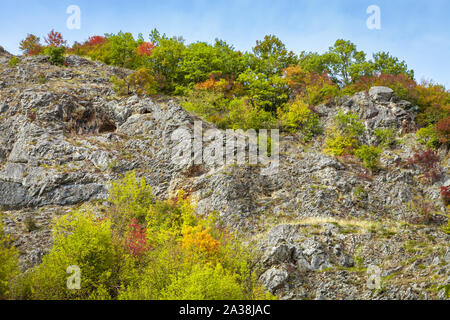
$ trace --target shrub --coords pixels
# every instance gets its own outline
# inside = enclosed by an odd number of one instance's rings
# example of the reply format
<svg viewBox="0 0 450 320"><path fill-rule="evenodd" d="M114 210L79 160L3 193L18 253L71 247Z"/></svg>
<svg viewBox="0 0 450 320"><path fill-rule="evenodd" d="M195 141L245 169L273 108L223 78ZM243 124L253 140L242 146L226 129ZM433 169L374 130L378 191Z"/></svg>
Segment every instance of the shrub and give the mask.
<svg viewBox="0 0 450 320"><path fill-rule="evenodd" d="M124 79L119 78L116 76L111 76L110 81L113 85L113 90L120 96L129 95L132 91L139 95L155 95L157 92L157 83L155 79L151 74L148 69L142 67L135 72L131 74Z"/></svg>
<svg viewBox="0 0 450 320"><path fill-rule="evenodd" d="M434 148L438 147L439 143L439 141L436 130L435 131L435 126L431 125L429 127L423 128L418 131L416 135L418 142L422 144L424 146L431 149Z"/></svg>
<svg viewBox="0 0 450 320"><path fill-rule="evenodd" d="M450 219L449 217L448 223L445 227L444 225L442 229L445 234L450 235ZM450 296L450 291L448 295L447 293L447 296Z"/></svg>
<svg viewBox="0 0 450 320"><path fill-rule="evenodd" d="M141 258L146 252L152 248L148 243L147 238L147 229L141 226L137 221L137 219L133 219L129 225L129 229L125 237L125 246L128 253L135 258Z"/></svg>
<svg viewBox="0 0 450 320"><path fill-rule="evenodd" d="M450 141L450 117L446 117L446 118L439 121L436 125L436 133L440 143L449 143Z"/></svg>
<svg viewBox="0 0 450 320"><path fill-rule="evenodd" d="M256 130L261 129L269 129L277 127L277 120L274 114L260 107L255 106L248 102L244 97L240 99L233 99L229 105L229 109L228 120L232 129L241 129L245 130L254 129Z"/></svg>
<svg viewBox="0 0 450 320"><path fill-rule="evenodd" d="M205 253L214 255L218 252L218 248L220 243L210 235L210 228L205 228L201 225L194 226L185 226L182 230L183 237L182 242L182 247L187 250L194 252L198 252L201 254Z"/></svg>
<svg viewBox="0 0 450 320"><path fill-rule="evenodd" d="M448 90L446 90L444 86L436 84L432 82L424 82L416 87L417 97L417 104L419 108L419 113L417 119L418 124L422 126L427 126L436 124L439 121L449 116L450 104L450 94Z"/></svg>
<svg viewBox="0 0 450 320"><path fill-rule="evenodd" d="M50 46L45 48L44 53L45 54L49 56L50 58L49 60L51 64L58 66L63 66L65 61L64 55L66 49L63 47L56 47Z"/></svg>
<svg viewBox="0 0 450 320"><path fill-rule="evenodd" d="M137 179L134 171L132 172L128 172L118 180L111 183L109 200L113 206L112 210L110 210L109 214L114 228L119 228L122 235L125 227L135 218L139 224L145 223L148 211L154 199L151 187L147 185L144 178Z"/></svg>
<svg viewBox="0 0 450 320"><path fill-rule="evenodd" d="M341 130L347 135L355 138L363 134L364 134L365 130L363 123L361 123L360 119L358 114L353 112L345 113L341 110L340 110L335 118L336 121L340 130Z"/></svg>
<svg viewBox="0 0 450 320"><path fill-rule="evenodd" d="M447 205L446 206L450 204L450 187L448 186L441 186L441 195L445 205Z"/></svg>
<svg viewBox="0 0 450 320"><path fill-rule="evenodd" d="M28 34L25 40L20 41L20 50L22 50L23 51L25 55L36 55L40 54L42 50L42 46L40 43L40 38L32 34Z"/></svg>
<svg viewBox="0 0 450 320"><path fill-rule="evenodd" d="M420 218L419 224L420 223L428 223L432 222L433 219L435 214L440 214L438 213L438 209L436 206L434 201L430 200L422 195L418 195L413 198L409 205L409 208L411 212L417 214Z"/></svg>
<svg viewBox="0 0 450 320"><path fill-rule="evenodd" d="M75 211L58 219L54 227L53 238L54 243L51 252L43 258L42 264L36 268L32 277L33 299L50 299L65 300L98 298L99 293L105 298L110 298L115 296L114 288L119 285L119 271L124 262L114 245L109 220L96 218L92 213L80 211ZM81 288L77 290L70 290L67 285L69 275L67 271L69 266L78 266L81 272Z"/></svg>
<svg viewBox="0 0 450 320"><path fill-rule="evenodd" d="M17 249L12 245L9 237L4 233L2 221L2 217L0 214L0 300L7 299L11 297L11 291L12 281L18 273L19 269L19 253Z"/></svg>
<svg viewBox="0 0 450 320"><path fill-rule="evenodd" d="M341 109L335 118L335 125L327 130L325 141L326 146L324 152L337 156L341 156L347 154L353 154L355 150L359 145L358 138L361 135L366 131L364 125L360 122L358 114L352 112L345 114Z"/></svg>
<svg viewBox="0 0 450 320"><path fill-rule="evenodd" d="M378 143L382 146L386 148L390 147L391 146L395 143L395 129L390 128L388 129L375 129L374 132L375 134L378 139Z"/></svg>
<svg viewBox="0 0 450 320"><path fill-rule="evenodd" d="M377 148L372 146L363 145L356 150L355 154L358 159L362 160L366 168L373 170L377 168L378 160L382 152L381 148Z"/></svg>
<svg viewBox="0 0 450 320"><path fill-rule="evenodd" d="M343 89L344 93L347 94L352 95L358 92L365 91L369 91L371 87L378 86L383 86L391 88L394 92L397 97L401 99L411 101L412 103L416 103L418 95L416 90L417 84L409 75L404 74L400 74L394 75L381 73L376 75L360 77L355 83L348 86Z"/></svg>
<svg viewBox="0 0 450 320"><path fill-rule="evenodd" d="M355 149L358 145L358 141L356 138L348 136L343 134L336 128L332 128L327 131L325 142L326 146L324 150L326 154L327 153L336 156L340 156L344 155L353 154Z"/></svg>
<svg viewBox="0 0 450 320"><path fill-rule="evenodd" d="M439 179L441 175L441 168L439 164L440 158L438 154L430 148L426 150L419 150L415 152L412 158L408 159L406 165L408 166L419 167L422 172L426 178L433 182Z"/></svg>
<svg viewBox="0 0 450 320"><path fill-rule="evenodd" d="M311 110L306 103L304 103L301 99L297 99L296 101L290 104L287 113L280 115L282 121L289 131L295 131L299 130L303 135L304 141L309 141L313 139L317 135L323 133L323 128L321 127L318 115Z"/></svg>
<svg viewBox="0 0 450 320"><path fill-rule="evenodd" d="M295 96L300 97L310 106L314 106L323 103L331 102L335 97L339 95L339 87L337 86L331 81L326 73L321 75L311 72L307 72L300 66L291 66L282 71L287 82L287 84Z"/></svg>
<svg viewBox="0 0 450 320"><path fill-rule="evenodd" d="M118 95L121 96L125 96L130 94L129 85L126 81L127 80L119 78L116 76L112 76L110 79L111 84L112 82L114 92Z"/></svg>
<svg viewBox="0 0 450 320"><path fill-rule="evenodd" d="M238 281L236 275L226 270L219 263L215 266L211 265L197 265L192 268L184 270L179 274L173 280L167 288L163 290L161 299L168 300L244 300L248 298Z"/></svg>
<svg viewBox="0 0 450 320"><path fill-rule="evenodd" d="M14 68L20 63L20 59L16 57L12 57L9 61L9 67Z"/></svg>
<svg viewBox="0 0 450 320"><path fill-rule="evenodd" d="M243 87L243 89L253 107L258 108L267 112L276 113L278 108L289 101L289 91L287 86L286 79L279 75L266 76L264 73L257 73L249 69L240 74L237 80Z"/></svg>
<svg viewBox="0 0 450 320"><path fill-rule="evenodd" d="M151 74L149 70L144 67L142 67L127 77L127 81L129 88L139 95L143 95L143 94L151 96L157 94L157 84L155 78Z"/></svg>

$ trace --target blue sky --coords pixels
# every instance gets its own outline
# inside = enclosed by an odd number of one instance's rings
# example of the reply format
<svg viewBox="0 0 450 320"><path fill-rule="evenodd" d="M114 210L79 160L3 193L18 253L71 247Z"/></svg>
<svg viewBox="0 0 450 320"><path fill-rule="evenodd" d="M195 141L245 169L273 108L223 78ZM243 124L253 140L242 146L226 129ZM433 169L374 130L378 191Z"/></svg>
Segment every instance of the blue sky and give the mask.
<svg viewBox="0 0 450 320"><path fill-rule="evenodd" d="M450 88L450 1L444 0L286 0L105 0L0 0L0 44L12 53L19 54L18 43L29 33L33 33L43 38L51 28L61 32L70 43L76 40L81 41L92 35L117 32L121 30L137 34L141 32L147 38L150 31L155 28L168 35L182 35L188 42L199 41L213 42L215 38L221 38L241 50L250 50L257 40L261 39L267 34L274 34L281 38L288 48L297 53L303 50L323 52L339 38L354 41L359 49L371 53L378 51L386 51L406 61L409 67L415 69L417 80L432 79ZM81 30L69 30L66 26L68 15L65 11L69 5L78 5L81 9ZM381 10L381 30L370 30L365 26L369 15L365 12L369 5L378 5Z"/></svg>

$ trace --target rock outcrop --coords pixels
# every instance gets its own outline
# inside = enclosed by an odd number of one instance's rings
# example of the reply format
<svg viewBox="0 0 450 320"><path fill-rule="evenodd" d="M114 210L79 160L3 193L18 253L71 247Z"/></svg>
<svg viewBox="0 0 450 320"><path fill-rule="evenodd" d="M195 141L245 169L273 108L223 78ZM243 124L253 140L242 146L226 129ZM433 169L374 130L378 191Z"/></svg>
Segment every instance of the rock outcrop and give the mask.
<svg viewBox="0 0 450 320"><path fill-rule="evenodd" d="M74 56L67 57L65 68L51 66L46 57L21 57L17 67L11 68L0 47L0 204L6 213L5 222L8 232L16 237L18 247L22 250L24 267L37 264L50 245L51 217L70 211L71 206L94 200L105 201L108 196L108 183L127 171L134 170L151 185L156 196L162 199L172 196L181 189L197 200L199 215L217 211L225 224L252 239L261 249L262 281L268 289L286 299L343 299L347 298L364 299L442 299L442 290L428 291L449 280L448 237L436 226L423 227L403 224L412 214L409 204L417 194L434 203L445 213L439 189L449 178L445 169L441 180L431 185L417 183L417 170L396 165L412 156L415 139L404 127L415 128L415 121L411 103L397 99L391 89L379 87L344 98L335 105L322 105L315 108L327 127L340 109L357 112L366 125L367 133L362 139L364 143L376 145L375 129L394 128L402 138L402 145L383 153L381 171L372 176L358 163L344 161L323 154L320 138L311 146L303 145L298 135L282 135L280 143L280 160L278 173L274 175L261 175L261 166L200 164L172 161L174 151L183 149L182 140L172 139L178 128L185 128L194 138L194 123L201 120L183 109L175 99L153 99L138 96L116 97L109 80L112 75L124 75L131 72ZM368 288L366 270L372 264L382 269L384 285L376 290ZM442 167L448 169L448 156L444 153ZM211 124L203 123L203 130L214 129ZM392 274L401 275L398 284Z"/></svg>

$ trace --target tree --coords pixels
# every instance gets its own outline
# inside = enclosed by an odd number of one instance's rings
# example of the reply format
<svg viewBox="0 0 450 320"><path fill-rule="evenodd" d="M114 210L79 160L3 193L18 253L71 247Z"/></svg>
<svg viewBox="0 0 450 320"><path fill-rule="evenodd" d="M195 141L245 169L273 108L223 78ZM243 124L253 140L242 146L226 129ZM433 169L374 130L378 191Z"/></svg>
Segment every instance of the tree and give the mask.
<svg viewBox="0 0 450 320"><path fill-rule="evenodd" d="M200 82L206 81L211 73L215 72L218 73L222 71L223 67L222 59L220 59L219 52L216 48L204 42L198 42L188 46L180 65L180 71L184 73L185 85L190 86L194 85Z"/></svg>
<svg viewBox="0 0 450 320"><path fill-rule="evenodd" d="M22 50L23 51L25 55L36 55L42 52L42 46L40 43L40 38L32 34L28 34L26 38L20 42L20 50Z"/></svg>
<svg viewBox="0 0 450 320"><path fill-rule="evenodd" d="M288 52L284 43L280 39L273 35L267 35L263 41L257 41L256 45L253 49L253 56L248 56L250 65L252 69L259 73L262 73L268 76L279 74L286 68L291 65L295 65L298 63L298 59L292 51Z"/></svg>
<svg viewBox="0 0 450 320"><path fill-rule="evenodd" d="M280 75L273 75L269 77L262 73L257 73L249 69L248 69L239 76L237 80L240 83L244 86L244 90L253 106L260 107L266 111L276 113L278 108L280 107L289 100L289 89L285 78Z"/></svg>
<svg viewBox="0 0 450 320"><path fill-rule="evenodd" d="M371 74L371 65L366 60L366 54L362 51L357 51L356 45L349 41L338 39L336 42L323 57L326 66L330 73L331 79L341 86L345 86L350 84L359 78L363 76Z"/></svg>
<svg viewBox="0 0 450 320"><path fill-rule="evenodd" d="M99 46L103 45L106 41L106 38L102 36L93 36L88 39L89 46Z"/></svg>
<svg viewBox="0 0 450 320"><path fill-rule="evenodd" d="M45 41L49 46L54 47L58 47L62 46L66 44L66 42L63 38L62 34L53 30L51 30L45 39Z"/></svg>
<svg viewBox="0 0 450 320"><path fill-rule="evenodd" d="M143 56L150 56L152 53L155 46L153 43L145 42L140 45L139 44L138 51L138 55Z"/></svg>
<svg viewBox="0 0 450 320"><path fill-rule="evenodd" d="M398 58L392 56L387 52L379 52L374 54L373 55L373 61L369 62L372 64L372 70L378 74L388 74L393 75L404 74L408 75L412 79L414 79L414 70L409 70L404 60L400 62Z"/></svg>
<svg viewBox="0 0 450 320"><path fill-rule="evenodd" d="M113 34L106 34L107 41L106 45L106 54L103 58L106 63L126 68L135 69L138 67L137 60L137 49L140 44L138 41L136 41L131 33L127 33L119 32L117 35Z"/></svg>
<svg viewBox="0 0 450 320"><path fill-rule="evenodd" d="M178 85L179 86L185 84L185 74L180 70L186 50L183 38L178 38L174 37L170 39L164 36L156 36L154 35L151 41L157 44L150 58L149 62L154 75L158 82L160 90L166 93L174 93Z"/></svg>

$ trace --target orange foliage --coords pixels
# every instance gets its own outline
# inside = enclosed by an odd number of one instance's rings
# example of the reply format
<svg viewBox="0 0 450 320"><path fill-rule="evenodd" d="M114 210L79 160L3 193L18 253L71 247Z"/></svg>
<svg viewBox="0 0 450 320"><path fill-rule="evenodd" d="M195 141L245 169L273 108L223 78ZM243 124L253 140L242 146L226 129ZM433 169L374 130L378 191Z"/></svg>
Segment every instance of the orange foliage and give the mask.
<svg viewBox="0 0 450 320"><path fill-rule="evenodd" d="M208 228L205 229L201 226L194 227L185 227L182 232L183 234L182 247L186 249L191 250L203 252L210 254L214 254L218 252L220 243L216 240L210 235L210 229Z"/></svg>
<svg viewBox="0 0 450 320"><path fill-rule="evenodd" d="M220 73L212 73L206 81L197 84L195 87L196 90L203 90L223 93L228 96L237 95L242 94L242 85L235 82L234 76L225 76Z"/></svg>

